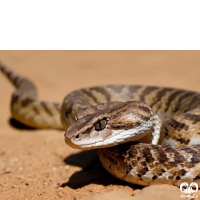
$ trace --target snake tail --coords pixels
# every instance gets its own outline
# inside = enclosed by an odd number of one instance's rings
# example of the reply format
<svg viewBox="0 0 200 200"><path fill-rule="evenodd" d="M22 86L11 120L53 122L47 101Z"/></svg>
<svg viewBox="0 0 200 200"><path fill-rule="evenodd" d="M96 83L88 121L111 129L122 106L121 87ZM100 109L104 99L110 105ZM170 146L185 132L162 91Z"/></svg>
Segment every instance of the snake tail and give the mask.
<svg viewBox="0 0 200 200"><path fill-rule="evenodd" d="M16 92L13 92L10 105L12 117L18 121L30 127L37 128L46 128L63 129L60 119L61 106L60 104L41 101L37 100L37 89L35 85L29 80L17 74L6 66L4 64L0 63L0 69L1 71L9 80L16 88Z"/></svg>

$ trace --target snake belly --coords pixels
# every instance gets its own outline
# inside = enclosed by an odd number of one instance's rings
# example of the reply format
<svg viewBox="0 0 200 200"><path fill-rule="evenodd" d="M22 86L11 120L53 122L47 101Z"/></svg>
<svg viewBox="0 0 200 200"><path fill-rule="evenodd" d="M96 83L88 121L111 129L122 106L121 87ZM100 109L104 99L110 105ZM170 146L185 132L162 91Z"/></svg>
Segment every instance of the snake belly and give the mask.
<svg viewBox="0 0 200 200"><path fill-rule="evenodd" d="M163 184L170 184L179 186L183 182L191 183L192 182L200 183L200 107L200 93L186 90L172 88L132 85L109 85L86 88L76 90L68 94L64 99L62 104L39 101L37 98L37 90L35 85L29 80L18 75L7 67L0 63L0 69L16 87L18 89L12 94L11 103L11 112L13 118L26 125L37 128L43 128L68 129L76 120L78 112L81 115L78 118L84 117L85 111L82 114L79 110L87 110L87 107L92 107L95 112L96 106L111 102L119 102L138 101L147 104L162 122L160 132L161 138L158 144L150 144L130 142L106 148L101 148L99 152L100 159L102 164L107 171L116 177L131 183L142 185ZM144 108L140 113L145 113Z"/></svg>

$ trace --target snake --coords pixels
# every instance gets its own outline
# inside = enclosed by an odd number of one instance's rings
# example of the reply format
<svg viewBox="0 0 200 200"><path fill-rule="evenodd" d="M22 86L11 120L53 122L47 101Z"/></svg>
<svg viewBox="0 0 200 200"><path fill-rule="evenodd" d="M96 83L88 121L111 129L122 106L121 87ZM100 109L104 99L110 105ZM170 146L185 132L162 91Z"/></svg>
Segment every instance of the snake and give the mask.
<svg viewBox="0 0 200 200"><path fill-rule="evenodd" d="M56 129L60 129L65 131L64 137L66 144L73 148L85 150L95 149L99 149L99 157L103 166L109 173L118 178L130 183L145 186L159 184L167 184L179 186L186 181L188 185L193 182L200 184L200 93L182 89L154 86L132 85L106 85L84 88L73 91L66 95L62 103L54 103L37 100L37 89L34 83L28 79L16 73L0 62L0 70L11 82L17 88L12 94L10 106L11 110L11 114L14 119L28 126L36 128Z"/></svg>

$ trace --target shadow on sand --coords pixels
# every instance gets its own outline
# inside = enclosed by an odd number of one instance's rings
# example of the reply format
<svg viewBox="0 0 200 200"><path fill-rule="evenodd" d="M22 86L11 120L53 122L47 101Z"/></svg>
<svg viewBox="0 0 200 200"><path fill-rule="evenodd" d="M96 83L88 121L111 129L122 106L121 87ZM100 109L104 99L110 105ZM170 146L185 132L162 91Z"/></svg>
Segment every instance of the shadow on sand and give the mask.
<svg viewBox="0 0 200 200"><path fill-rule="evenodd" d="M65 187L67 186L73 189L77 189L90 184L93 183L102 185L106 186L111 185L127 185L134 188L135 189L140 189L141 187L136 185L130 184L124 181L118 179L109 174L102 166L100 161L98 157L98 150L90 150L88 151L83 151L76 154L71 155L65 159L64 160L65 163L71 165L82 167L82 170L78 172L75 172L70 178L68 182L62 184L60 187Z"/></svg>
<svg viewBox="0 0 200 200"><path fill-rule="evenodd" d="M10 118L9 121L10 126L12 126L14 128L22 130L38 130L36 128L30 127L23 124L13 118Z"/></svg>
<svg viewBox="0 0 200 200"><path fill-rule="evenodd" d="M143 187L136 185L130 184L124 181L118 179L109 174L102 166L98 156L98 150L90 150L88 151L82 151L78 153L71 155L64 159L64 162L69 165L73 165L78 166L82 168L82 170L78 172L75 172L70 178L68 182L64 183L61 184L60 187L65 187L67 186L73 189L77 189L83 187L92 183L98 184L106 186L111 185L120 185L127 186L127 185L135 189L140 189ZM12 127L17 129L24 130L28 130L33 131L38 129L34 128L25 125L19 122L13 118L10 118L9 123Z"/></svg>

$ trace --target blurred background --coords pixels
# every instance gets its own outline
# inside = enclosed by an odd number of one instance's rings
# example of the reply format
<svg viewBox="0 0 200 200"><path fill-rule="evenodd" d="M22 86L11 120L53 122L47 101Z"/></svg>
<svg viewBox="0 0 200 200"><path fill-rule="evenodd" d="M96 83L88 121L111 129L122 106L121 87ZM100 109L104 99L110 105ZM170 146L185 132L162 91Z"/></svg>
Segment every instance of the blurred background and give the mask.
<svg viewBox="0 0 200 200"><path fill-rule="evenodd" d="M33 81L37 85L39 92L39 99L57 102L61 102L66 94L73 90L83 87L108 84L135 84L150 85L174 87L200 91L199 87L200 61L200 51L0 51L0 60L18 73L25 76ZM0 103L1 109L7 116L9 113L9 109L7 105L10 99L10 94L14 89L2 76L0 79L0 86L1 96Z"/></svg>

